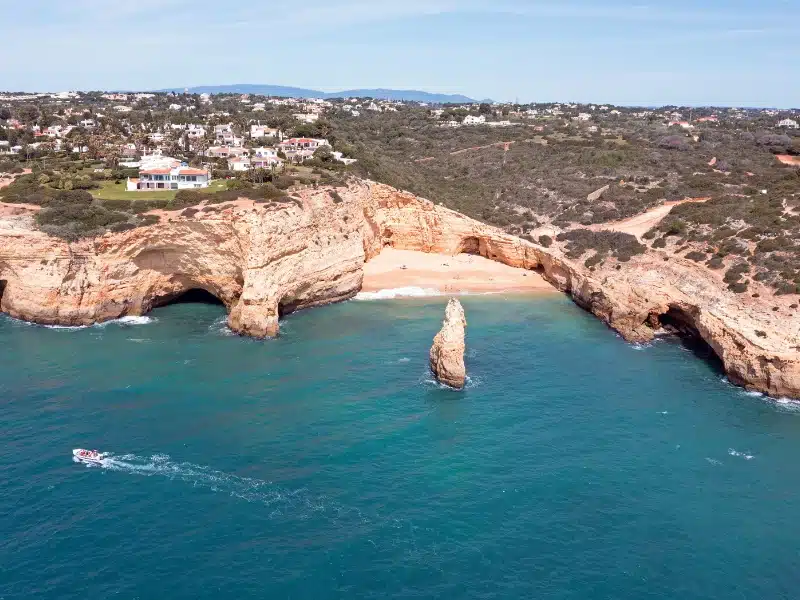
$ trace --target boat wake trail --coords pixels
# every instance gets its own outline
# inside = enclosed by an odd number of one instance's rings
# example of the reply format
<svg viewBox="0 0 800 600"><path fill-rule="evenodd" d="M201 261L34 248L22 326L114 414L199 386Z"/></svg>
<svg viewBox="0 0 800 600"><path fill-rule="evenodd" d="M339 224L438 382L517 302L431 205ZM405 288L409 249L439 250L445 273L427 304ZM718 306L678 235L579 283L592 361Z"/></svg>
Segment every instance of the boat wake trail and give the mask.
<svg viewBox="0 0 800 600"><path fill-rule="evenodd" d="M294 490L284 488L264 480L239 476L192 463L172 461L168 455L160 454L144 457L132 454L118 455L109 454L97 464L87 464L86 466L148 477L160 477L188 484L197 489L204 489L217 493L223 493L247 502L261 504L271 509L270 517L288 517L305 520L318 517L337 521L344 520L351 524L370 522L358 509L343 506L323 496L316 496L304 487Z"/></svg>
<svg viewBox="0 0 800 600"><path fill-rule="evenodd" d="M106 453L100 461L95 463L82 463L88 468L96 468L145 477L161 477L215 493L221 493L240 500L264 506L269 519L292 527L297 525L297 521L314 521L319 531L330 529L332 535L343 536L365 545L370 544L373 550L416 565L423 564L430 568L441 560L440 554L463 544L429 527L419 527L411 520L395 513L382 514L382 510L373 511L368 514L353 506L347 506L325 495L315 495L308 488L288 489L264 480L239 476L192 463L172 461L168 455L160 454L144 457L132 454L120 455ZM318 540L330 539L327 535L319 533Z"/></svg>

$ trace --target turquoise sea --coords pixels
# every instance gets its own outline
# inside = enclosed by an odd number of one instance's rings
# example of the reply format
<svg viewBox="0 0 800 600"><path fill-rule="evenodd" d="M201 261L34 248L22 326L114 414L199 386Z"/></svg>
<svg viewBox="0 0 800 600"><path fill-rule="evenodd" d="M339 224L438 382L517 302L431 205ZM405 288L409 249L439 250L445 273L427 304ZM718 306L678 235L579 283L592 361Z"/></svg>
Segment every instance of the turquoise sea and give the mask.
<svg viewBox="0 0 800 600"><path fill-rule="evenodd" d="M277 340L253 341L228 334L221 305L180 303L153 311L151 318L74 330L37 327L0 316L0 599L414 599L772 599L797 597L800 586L800 408L746 393L728 384L715 363L668 338L644 347L630 345L563 297L463 297L468 320L469 387L461 394L437 387L427 374L427 351L441 321L446 298L343 303L290 315ZM101 468L74 463L70 451L78 446L112 453Z"/></svg>

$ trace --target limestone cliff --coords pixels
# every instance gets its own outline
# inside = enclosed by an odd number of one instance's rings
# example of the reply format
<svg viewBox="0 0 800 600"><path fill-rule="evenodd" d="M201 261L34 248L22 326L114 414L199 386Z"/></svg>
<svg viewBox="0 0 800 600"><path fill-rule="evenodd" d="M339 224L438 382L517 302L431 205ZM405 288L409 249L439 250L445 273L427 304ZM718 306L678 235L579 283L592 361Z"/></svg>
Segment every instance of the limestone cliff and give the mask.
<svg viewBox="0 0 800 600"><path fill-rule="evenodd" d="M462 389L466 382L466 370L464 361L466 320L463 308L458 299L450 298L445 311L445 318L441 329L435 337L429 355L431 370L439 382L455 389Z"/></svg>
<svg viewBox="0 0 800 600"><path fill-rule="evenodd" d="M364 263L386 247L448 254L473 253L517 267L535 270L630 341L645 342L652 339L662 319L678 318L697 333L717 352L731 381L776 396L800 397L800 316L786 301L764 293L758 298L730 293L717 274L689 260L653 251L625 263L609 263L594 271L566 258L557 246L546 249L409 194L369 181L354 181L334 199L327 189L309 189L299 193L297 203L263 205L243 200L218 207L206 207L189 218L166 212L159 224L70 244L35 230L29 215L0 214L0 310L18 318L50 324L88 324L127 315L139 315L196 287L217 296L228 307L230 328L240 333L258 337L277 335L279 315L299 309L349 298L360 290Z"/></svg>

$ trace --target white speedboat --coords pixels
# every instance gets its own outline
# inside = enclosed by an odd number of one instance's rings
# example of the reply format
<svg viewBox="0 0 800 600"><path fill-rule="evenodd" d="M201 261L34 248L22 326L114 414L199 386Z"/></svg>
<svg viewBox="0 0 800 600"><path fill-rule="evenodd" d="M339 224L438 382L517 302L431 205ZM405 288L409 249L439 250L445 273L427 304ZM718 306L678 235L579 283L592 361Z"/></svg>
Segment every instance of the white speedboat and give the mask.
<svg viewBox="0 0 800 600"><path fill-rule="evenodd" d="M105 454L95 450L77 449L73 449L73 456L75 460L88 463L101 464Z"/></svg>

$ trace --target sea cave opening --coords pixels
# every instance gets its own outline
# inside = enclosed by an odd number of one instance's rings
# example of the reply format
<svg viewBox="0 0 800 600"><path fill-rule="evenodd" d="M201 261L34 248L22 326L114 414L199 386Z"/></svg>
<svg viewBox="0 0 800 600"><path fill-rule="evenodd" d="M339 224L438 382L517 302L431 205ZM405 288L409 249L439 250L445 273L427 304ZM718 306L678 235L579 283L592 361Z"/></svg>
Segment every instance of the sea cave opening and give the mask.
<svg viewBox="0 0 800 600"><path fill-rule="evenodd" d="M7 285L7 281L5 280L0 280L0 308L2 305L2 297Z"/></svg>
<svg viewBox="0 0 800 600"><path fill-rule="evenodd" d="M201 288L192 288L167 301L165 304L192 304L225 305L220 299L210 292Z"/></svg>
<svg viewBox="0 0 800 600"><path fill-rule="evenodd" d="M672 306L666 313L659 315L658 320L662 329L679 339L683 346L697 357L706 362L719 372L724 372L723 362L711 345L704 339L695 324L694 318L682 308Z"/></svg>
<svg viewBox="0 0 800 600"><path fill-rule="evenodd" d="M299 306L299 302L291 300L285 299L278 303L278 316L281 320L285 316L290 314L296 311Z"/></svg>
<svg viewBox="0 0 800 600"><path fill-rule="evenodd" d="M225 306L223 301L208 290L201 288L190 288L179 292L155 297L152 301L152 308L178 304L197 304L221 306Z"/></svg>

